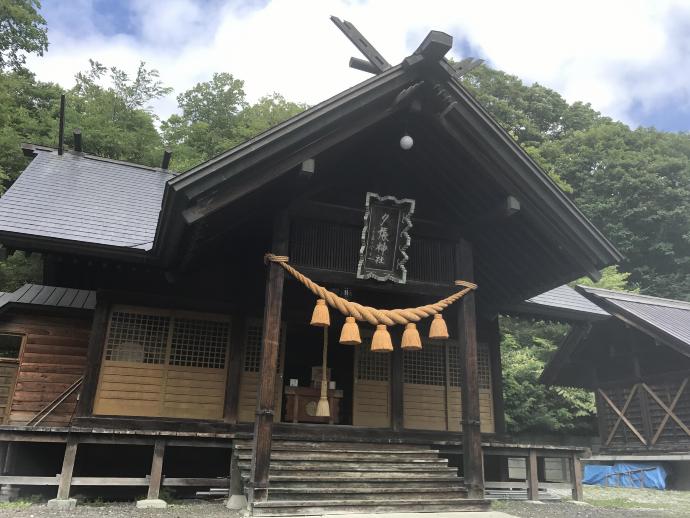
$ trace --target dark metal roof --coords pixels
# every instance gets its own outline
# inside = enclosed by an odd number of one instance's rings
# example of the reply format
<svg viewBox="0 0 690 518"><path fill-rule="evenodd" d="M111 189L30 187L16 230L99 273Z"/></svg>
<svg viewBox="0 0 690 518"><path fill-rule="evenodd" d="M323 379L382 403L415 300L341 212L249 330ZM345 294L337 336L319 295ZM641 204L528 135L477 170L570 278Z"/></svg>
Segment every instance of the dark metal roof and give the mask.
<svg viewBox="0 0 690 518"><path fill-rule="evenodd" d="M690 354L690 302L667 299L625 292L620 292L578 285L577 290L598 304L602 305L607 311L626 321L655 338L675 348L680 346L685 354Z"/></svg>
<svg viewBox="0 0 690 518"><path fill-rule="evenodd" d="M563 285L531 298L520 304L507 309L509 313L516 313L567 320L583 320L592 321L610 318L610 314L567 285Z"/></svg>
<svg viewBox="0 0 690 518"><path fill-rule="evenodd" d="M0 237L34 236L59 240L133 249L145 251L151 250L166 182L175 175L168 172L124 162L105 159L89 155L66 153L61 156L53 149L34 147L35 157L17 180L0 200Z"/></svg>
<svg viewBox="0 0 690 518"><path fill-rule="evenodd" d="M13 305L18 304L45 307L92 310L96 307L96 292L91 290L83 290L71 288L58 287L33 284L26 284L13 292L0 294L0 312Z"/></svg>

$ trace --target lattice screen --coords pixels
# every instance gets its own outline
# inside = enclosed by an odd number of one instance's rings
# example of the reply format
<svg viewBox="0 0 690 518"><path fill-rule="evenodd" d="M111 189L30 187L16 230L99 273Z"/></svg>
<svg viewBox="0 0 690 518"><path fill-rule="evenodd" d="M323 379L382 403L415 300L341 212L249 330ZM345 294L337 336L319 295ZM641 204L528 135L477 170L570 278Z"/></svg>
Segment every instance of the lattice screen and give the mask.
<svg viewBox="0 0 690 518"><path fill-rule="evenodd" d="M448 344L448 358L449 366L448 364L449 378L449 386L454 387L461 387L462 377L462 370L459 345L453 344Z"/></svg>
<svg viewBox="0 0 690 518"><path fill-rule="evenodd" d="M122 311L113 311L111 315L110 326L106 345L105 360L154 364L165 363L166 350L170 321L168 316Z"/></svg>
<svg viewBox="0 0 690 518"><path fill-rule="evenodd" d="M404 351L403 356L403 375L404 383L427 385L445 386L445 370L444 345L438 344L424 344L423 350L415 351Z"/></svg>
<svg viewBox="0 0 690 518"><path fill-rule="evenodd" d="M243 366L244 372L259 372L261 361L262 337L263 325L261 320L252 320L247 322L245 336L245 342ZM281 347L284 346L286 338L286 329L284 323L281 327L280 343ZM278 373L281 369L282 355L278 354L277 371Z"/></svg>
<svg viewBox="0 0 690 518"><path fill-rule="evenodd" d="M171 365L220 369L225 369L226 352L229 340L230 330L230 322L185 318L175 318L174 323L169 364Z"/></svg>
<svg viewBox="0 0 690 518"><path fill-rule="evenodd" d="M491 377L490 356L488 344L480 343L478 344L477 355L478 383L480 389L491 389Z"/></svg>
<svg viewBox="0 0 690 518"><path fill-rule="evenodd" d="M390 355L372 352L369 347L362 345L358 352L358 359L357 378L361 380L376 381L388 381L390 374Z"/></svg>
<svg viewBox="0 0 690 518"><path fill-rule="evenodd" d="M230 336L230 322L225 319L198 319L187 316L181 317L175 316L175 312L161 310L156 313L133 310L116 310L111 313L110 325L105 350L105 360L154 364L166 364L178 366L224 369Z"/></svg>

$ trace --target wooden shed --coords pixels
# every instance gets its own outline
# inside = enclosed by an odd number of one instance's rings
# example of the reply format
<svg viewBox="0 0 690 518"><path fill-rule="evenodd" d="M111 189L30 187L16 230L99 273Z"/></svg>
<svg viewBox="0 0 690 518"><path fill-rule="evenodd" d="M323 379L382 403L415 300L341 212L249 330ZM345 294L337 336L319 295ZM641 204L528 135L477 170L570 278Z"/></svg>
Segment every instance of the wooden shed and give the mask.
<svg viewBox="0 0 690 518"><path fill-rule="evenodd" d="M8 248L42 253L45 265L44 285L28 286L15 293L12 312L0 314L0 332L22 337L20 358L14 394L7 393L2 441L66 443L61 476L24 478L6 466L3 484L41 483L58 485L58 501L68 499L71 485L97 483L86 475L72 475L81 444L134 444L155 446L150 478L99 478L100 482L148 486L151 501L162 485L212 485L212 480L166 477L162 465L165 449L182 445L232 448L231 496L248 499L249 510L258 515L358 510L465 510L485 508L482 446L510 454L521 447L505 437L497 313L572 278L591 274L620 258L616 250L457 80L459 71L443 57L452 44L449 36L434 31L398 66L378 63L375 76L183 174L79 153L25 145L32 162L0 201L0 241ZM463 296L443 311L448 333L429 332L428 318L417 321L421 348L402 350L402 324L377 330L351 303L373 308L428 308L460 291ZM316 297L287 265L329 291L347 309L330 308L331 332L309 325ZM359 319L361 345L341 345L338 334L346 316ZM372 352L375 331L392 335L391 352ZM460 471L439 455L440 450L462 458ZM381 228L396 242L384 250ZM549 451L577 460L577 450ZM319 412L320 399L328 400L328 414Z"/></svg>

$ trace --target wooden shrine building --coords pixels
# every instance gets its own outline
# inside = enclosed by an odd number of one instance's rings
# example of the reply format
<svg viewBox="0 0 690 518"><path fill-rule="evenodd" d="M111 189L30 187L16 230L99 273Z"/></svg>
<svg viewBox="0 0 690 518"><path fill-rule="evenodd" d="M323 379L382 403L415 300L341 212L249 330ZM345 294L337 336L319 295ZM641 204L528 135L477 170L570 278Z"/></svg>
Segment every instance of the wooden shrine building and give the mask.
<svg viewBox="0 0 690 518"><path fill-rule="evenodd" d="M597 318L576 325L545 369L541 380L547 384L580 387L595 391L600 438L599 460L690 461L690 391L687 386L690 379L690 303L630 293L579 286L576 290L606 313L606 318Z"/></svg>
<svg viewBox="0 0 690 518"><path fill-rule="evenodd" d="M3 484L58 484L58 501L67 501L72 485L117 483L104 462L96 476L85 452L101 444L155 446L146 471L121 483L149 487L148 500L156 500L161 485L213 485L163 472L163 455L176 448L233 447L231 495L246 495L254 515L348 509L459 510L485 508L482 447L508 451L503 412L498 313L512 305L619 260L617 251L458 81L468 62L453 67L444 57L453 43L448 35L432 31L414 53L393 67L369 46L360 47L369 61L353 60L374 76L248 141L182 174L97 157L77 151L25 145L31 163L0 201L0 241L6 249L40 253L44 261L44 280L0 298L0 342L14 359L1 360L4 422L0 436L5 445ZM415 326L377 324L359 315L360 346L339 344L340 330L356 303L373 308L425 308L461 290L464 296L444 309L442 316L418 320L421 348L402 350ZM15 458L35 443L67 444L57 470L38 476ZM330 306L330 333L309 324L317 296L285 268L286 264L326 289L350 310ZM389 338L392 352L372 352L372 342ZM441 449L463 461L459 470L436 454ZM356 41L356 30L346 22L341 28ZM326 415L321 412L320 399L328 400Z"/></svg>

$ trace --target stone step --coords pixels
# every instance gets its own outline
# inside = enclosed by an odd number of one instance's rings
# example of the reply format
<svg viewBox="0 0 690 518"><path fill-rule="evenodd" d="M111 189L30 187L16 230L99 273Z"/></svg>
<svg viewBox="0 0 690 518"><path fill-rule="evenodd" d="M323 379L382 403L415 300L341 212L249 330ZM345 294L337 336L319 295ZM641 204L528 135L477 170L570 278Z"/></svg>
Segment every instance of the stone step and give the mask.
<svg viewBox="0 0 690 518"><path fill-rule="evenodd" d="M439 473L381 472L349 472L327 471L329 472L318 471L302 473L290 472L274 472L272 469L269 475L270 483L289 481L305 482L318 481L331 482L338 483L346 481L384 482L388 481L411 480L418 481L422 480L426 482L438 480L445 481L458 481L458 477L453 474L443 472ZM249 471L243 471L242 476L243 480L248 480L249 476Z"/></svg>
<svg viewBox="0 0 690 518"><path fill-rule="evenodd" d="M290 480L274 481L269 490L270 492L275 488L284 488L297 491L302 490L306 493L311 491L318 492L326 490L343 491L375 491L398 490L403 491L418 490L443 490L452 491L465 489L462 478L456 477L449 477L445 479L424 480L414 479L391 480L390 478L361 480L342 480L335 484L331 481L318 479L306 481L302 480Z"/></svg>
<svg viewBox="0 0 690 518"><path fill-rule="evenodd" d="M468 511L483 511L488 509L490 505L489 501L459 498L396 499L348 500L304 500L297 502L292 500L256 502L253 507L253 516L281 516L370 513L401 512L425 512L430 513Z"/></svg>
<svg viewBox="0 0 690 518"><path fill-rule="evenodd" d="M438 453L438 451L422 445L378 443L336 442L322 441L318 442L306 441L274 441L272 443L272 451L304 451L308 450L313 451L332 451L355 452L409 452L413 453L428 452ZM251 450L253 441L245 439L235 439L232 446L236 449L247 449Z"/></svg>
<svg viewBox="0 0 690 518"><path fill-rule="evenodd" d="M336 451L332 452L314 451L274 451L271 452L271 461L286 460L325 461L376 462L393 462L416 463L442 464L447 462L446 459L439 458L437 453L431 451L422 453L418 452L411 452L403 454L393 451L380 453ZM252 456L251 450L239 450L235 454L238 459L244 461L250 461Z"/></svg>
<svg viewBox="0 0 690 518"><path fill-rule="evenodd" d="M433 473L446 473L453 474L457 473L457 468L449 467L444 463L430 465L418 464L392 463L366 463L332 462L328 463L323 461L315 462L289 461L271 461L270 468L270 473L281 471L295 471L310 472L314 471L323 472L335 471L340 472L410 472ZM240 470L249 470L251 466L250 462L242 461L238 463Z"/></svg>
<svg viewBox="0 0 690 518"><path fill-rule="evenodd" d="M385 499L408 500L437 499L466 497L467 493L465 486L457 486L447 487L425 488L416 487L404 488L374 487L355 489L345 489L338 486L319 488L296 488L278 486L269 488L269 500L296 500L300 501L307 500L378 500Z"/></svg>

